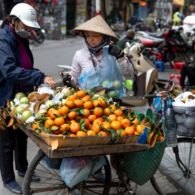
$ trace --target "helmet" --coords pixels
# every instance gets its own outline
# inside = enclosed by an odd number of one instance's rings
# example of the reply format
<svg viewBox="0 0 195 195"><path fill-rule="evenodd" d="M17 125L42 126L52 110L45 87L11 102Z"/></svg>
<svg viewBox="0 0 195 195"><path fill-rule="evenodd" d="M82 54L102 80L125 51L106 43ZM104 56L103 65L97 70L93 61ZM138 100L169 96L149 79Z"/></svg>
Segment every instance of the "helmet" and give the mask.
<svg viewBox="0 0 195 195"><path fill-rule="evenodd" d="M24 3L19 3L15 5L12 9L10 13L10 16L15 16L21 20L23 24L24 23L27 26L34 28L40 28L40 27L37 21L37 16L36 12L34 8L28 4Z"/></svg>

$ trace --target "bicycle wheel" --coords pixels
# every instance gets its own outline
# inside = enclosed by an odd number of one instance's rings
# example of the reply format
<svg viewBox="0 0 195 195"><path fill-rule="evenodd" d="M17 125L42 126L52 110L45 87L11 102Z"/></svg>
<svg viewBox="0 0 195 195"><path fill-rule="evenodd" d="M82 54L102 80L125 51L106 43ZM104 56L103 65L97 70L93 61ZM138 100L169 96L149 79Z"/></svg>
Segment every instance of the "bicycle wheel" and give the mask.
<svg viewBox="0 0 195 195"><path fill-rule="evenodd" d="M169 147L165 148L165 153L161 162L160 169L159 169L162 174L163 174L169 179L178 187L184 192L188 194L194 194L195 178L195 152L193 152L195 149L195 141L193 138L179 137L178 140L178 147L173 148Z"/></svg>
<svg viewBox="0 0 195 195"><path fill-rule="evenodd" d="M38 194L42 195L55 194L64 194L62 195L69 194L73 194L75 193L70 193L70 191L66 186L62 180L59 171L59 169L52 169L44 165L41 160L44 158L45 155L40 149L37 154L32 161L28 169L24 179L23 186L23 192L25 195ZM110 188L111 177L111 173L110 166L107 159L106 158L107 162L106 165L101 170L105 177L105 181L103 182L102 182L98 180L93 177L90 177L87 181L83 182L76 186L77 192L77 194L81 194L85 195L94 194L109 194ZM40 176L40 182L32 182L32 178L34 172L39 178Z"/></svg>

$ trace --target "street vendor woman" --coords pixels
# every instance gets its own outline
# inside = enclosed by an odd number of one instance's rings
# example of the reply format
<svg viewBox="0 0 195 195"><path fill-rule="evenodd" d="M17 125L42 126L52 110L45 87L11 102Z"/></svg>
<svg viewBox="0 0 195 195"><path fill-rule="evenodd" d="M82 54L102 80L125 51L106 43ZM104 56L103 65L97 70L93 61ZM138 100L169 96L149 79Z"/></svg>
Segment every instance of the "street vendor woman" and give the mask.
<svg viewBox="0 0 195 195"><path fill-rule="evenodd" d="M0 107L6 107L6 101L14 98L17 92L21 92L26 93L32 91L34 86L38 86L43 83L47 84L51 87L55 87L56 84L54 79L50 76L46 76L44 73L37 69L33 68L33 57L29 47L28 39L33 38L36 34L36 29L41 28L37 22L37 17L35 9L31 6L25 3L19 3L14 6L11 11L9 16L3 21L0 32ZM16 182L14 173L13 164L13 152L15 157L15 166L19 176L24 177L26 171L28 166L27 157L27 137L20 129L14 130L10 127L5 130L0 132L0 167L2 179L4 186L13 193L22 194L22 190L19 184ZM40 180L35 174L32 179L36 181Z"/></svg>
<svg viewBox="0 0 195 195"><path fill-rule="evenodd" d="M101 15L98 15L87 21L74 29L73 32L83 37L87 46L77 51L76 52L73 58L71 69L71 76L75 84L81 88L86 89L91 89L98 86L109 87L113 87L112 85L117 81L119 86L118 90L120 90L120 96L122 93L122 76L121 71L116 59L116 50L114 49L114 57L113 54L113 48L114 48L112 43L117 40L117 36L115 34L109 26L105 21ZM120 56L120 49L117 55Z"/></svg>
<svg viewBox="0 0 195 195"><path fill-rule="evenodd" d="M117 88L119 92L119 96L123 95L122 80L122 75L119 67L117 63L116 57L110 54L110 49L109 45L112 40L116 40L117 38L115 34L105 21L101 15L98 15L87 21L74 29L73 31L83 37L87 46L79 50L74 54L71 70L71 76L73 81L79 88L84 89L93 89L97 87L112 87L113 82L118 82ZM67 186L71 188L75 185L89 177L89 174L93 174L93 177L103 182L105 181L105 177L102 173L101 169L106 162L104 156L95 156L93 157L84 157L80 158L76 157L72 158L66 158L62 159L62 162L60 167L61 175L63 179ZM94 169L89 172L91 165Z"/></svg>

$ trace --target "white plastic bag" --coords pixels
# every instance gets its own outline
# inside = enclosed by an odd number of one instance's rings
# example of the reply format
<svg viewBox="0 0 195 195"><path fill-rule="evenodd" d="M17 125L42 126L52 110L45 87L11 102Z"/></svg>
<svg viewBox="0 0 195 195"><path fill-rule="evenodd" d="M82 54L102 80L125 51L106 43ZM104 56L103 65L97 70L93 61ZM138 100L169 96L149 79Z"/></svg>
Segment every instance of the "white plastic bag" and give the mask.
<svg viewBox="0 0 195 195"><path fill-rule="evenodd" d="M90 175L94 173L107 163L104 156L99 156L97 157L77 157L63 158L60 168L60 173L62 178L66 185L67 186L71 188L83 181L87 180Z"/></svg>

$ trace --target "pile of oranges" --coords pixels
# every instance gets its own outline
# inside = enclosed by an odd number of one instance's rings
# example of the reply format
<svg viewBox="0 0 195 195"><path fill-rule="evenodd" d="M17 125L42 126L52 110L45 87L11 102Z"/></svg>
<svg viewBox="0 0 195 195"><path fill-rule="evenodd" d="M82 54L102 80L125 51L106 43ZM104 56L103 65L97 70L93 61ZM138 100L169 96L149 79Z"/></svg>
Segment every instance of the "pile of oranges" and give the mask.
<svg viewBox="0 0 195 195"><path fill-rule="evenodd" d="M121 136L138 135L142 134L145 126L139 123L138 119L135 116L132 120L117 104L110 104L105 97L101 96L94 97L90 95L84 90L80 90L66 98L66 101L62 104L55 106L49 108L45 114L44 120L36 120L32 125L32 129L36 131L42 131L46 132L50 134L61 135L61 134L66 135L73 137L78 136L109 136L113 133Z"/></svg>

